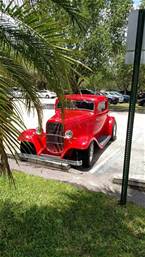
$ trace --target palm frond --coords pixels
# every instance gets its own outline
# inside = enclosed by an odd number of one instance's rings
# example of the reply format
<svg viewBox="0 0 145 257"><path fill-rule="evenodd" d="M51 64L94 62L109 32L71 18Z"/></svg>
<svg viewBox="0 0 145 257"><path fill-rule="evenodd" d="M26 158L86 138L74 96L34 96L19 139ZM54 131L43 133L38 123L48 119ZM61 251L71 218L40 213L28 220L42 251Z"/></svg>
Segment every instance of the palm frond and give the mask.
<svg viewBox="0 0 145 257"><path fill-rule="evenodd" d="M59 68L61 65L66 66L63 59L62 59L60 54L63 50L64 53L64 48L59 47L59 49L56 48L58 47L52 44L43 36L29 26L25 24L24 24L18 20L15 20L10 17L6 15L2 15L1 18L0 26L1 46L3 47L7 47L12 53L12 51L19 56L21 55L24 59L26 61L34 65L34 68L37 68L41 73L46 75L49 79L50 77L54 80L60 76L56 75L58 74L60 69ZM40 56L37 59L36 56ZM62 68L61 71L62 73Z"/></svg>
<svg viewBox="0 0 145 257"><path fill-rule="evenodd" d="M37 6L39 9L43 1L37 1L35 7L31 9L27 1L23 1L23 5L19 6L15 4L15 1L10 1L8 5L1 1L0 4L0 67L0 145L1 167L1 172L5 174L7 172L10 177L11 175L6 152L7 147L13 155L19 146L17 139L20 132L25 127L21 116L16 106L14 101L10 101L9 95L8 93L11 87L16 86L21 89L26 100L26 104L29 111L33 104L37 111L39 122L40 125L42 122L41 104L37 96L33 75L32 74L37 73L38 76L42 77L47 81L49 88L56 91L58 95L62 95L64 85L68 84L68 75L72 65L80 63L70 57L71 52L66 49L63 35L58 25L47 12L44 15L38 11ZM76 22L81 27L83 23L84 19L79 13L79 10L73 5L71 0L57 1L59 0L52 0L53 3L67 12L74 22ZM49 0L45 1L45 10L48 10Z"/></svg>
<svg viewBox="0 0 145 257"><path fill-rule="evenodd" d="M8 95L8 90L9 84L7 85L8 80L7 78L5 79L1 74L0 79L0 159L1 157L0 172L2 174L8 174L10 178L12 178L10 169L6 153L6 150L9 150L14 156L14 150L15 152L18 148L18 143L17 139L19 134L19 128L24 129L22 120L17 115L17 113L13 113L13 104L10 99Z"/></svg>
<svg viewBox="0 0 145 257"><path fill-rule="evenodd" d="M64 9L67 12L73 23L75 22L79 27L81 30L85 30L87 21L86 17L82 16L82 14L80 14L80 11L78 7L77 8L75 4L73 4L73 1L67 0L62 1L58 0L52 0L52 2L53 2L59 6L59 7Z"/></svg>
<svg viewBox="0 0 145 257"><path fill-rule="evenodd" d="M1 52L0 53L0 68L1 66L7 75L9 75L9 82L12 84L13 81L17 82L18 87L21 87L25 95L25 97L27 100L27 105L29 111L30 109L32 101L37 111L40 127L42 126L42 119L41 104L36 93L36 90L33 77L28 72L23 66L13 61L13 59L9 58L7 53Z"/></svg>

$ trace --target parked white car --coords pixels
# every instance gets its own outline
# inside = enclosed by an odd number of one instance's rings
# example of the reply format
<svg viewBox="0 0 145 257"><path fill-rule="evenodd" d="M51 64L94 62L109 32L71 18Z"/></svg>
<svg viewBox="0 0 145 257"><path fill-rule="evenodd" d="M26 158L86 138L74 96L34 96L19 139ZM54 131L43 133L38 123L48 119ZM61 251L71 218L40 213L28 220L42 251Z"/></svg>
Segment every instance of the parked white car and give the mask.
<svg viewBox="0 0 145 257"><path fill-rule="evenodd" d="M119 103L123 103L124 102L124 98L122 94L117 92L118 91L109 91L108 93L113 96L118 98Z"/></svg>
<svg viewBox="0 0 145 257"><path fill-rule="evenodd" d="M48 90L43 89L45 90L41 90L37 92L38 97L43 98L56 98L57 97L56 93Z"/></svg>
<svg viewBox="0 0 145 257"><path fill-rule="evenodd" d="M17 88L15 87L10 90L10 95L14 98L21 98L22 96L22 92Z"/></svg>

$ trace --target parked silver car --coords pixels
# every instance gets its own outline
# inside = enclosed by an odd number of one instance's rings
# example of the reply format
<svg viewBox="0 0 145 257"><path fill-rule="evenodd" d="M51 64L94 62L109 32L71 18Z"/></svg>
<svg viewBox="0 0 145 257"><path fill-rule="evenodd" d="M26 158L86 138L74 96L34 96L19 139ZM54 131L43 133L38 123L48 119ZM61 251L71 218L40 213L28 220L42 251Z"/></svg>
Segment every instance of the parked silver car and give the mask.
<svg viewBox="0 0 145 257"><path fill-rule="evenodd" d="M124 102L124 98L122 94L117 92L118 91L109 91L108 93L113 96L117 97L119 102L119 103L123 103Z"/></svg>

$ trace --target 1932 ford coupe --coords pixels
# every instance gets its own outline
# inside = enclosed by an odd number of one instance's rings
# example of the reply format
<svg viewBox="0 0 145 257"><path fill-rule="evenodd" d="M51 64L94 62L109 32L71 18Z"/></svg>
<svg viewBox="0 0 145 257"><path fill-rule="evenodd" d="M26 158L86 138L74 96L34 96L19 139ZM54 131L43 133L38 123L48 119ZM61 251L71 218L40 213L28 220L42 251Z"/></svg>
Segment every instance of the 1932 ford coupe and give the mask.
<svg viewBox="0 0 145 257"><path fill-rule="evenodd" d="M94 155L94 151L96 146L103 149L109 140L115 140L116 138L117 125L114 117L108 115L108 100L105 96L72 94L73 95L66 95L64 101L56 100L55 109L55 115L47 121L46 126L46 130L41 132L36 129L30 129L23 131L19 137L19 139L21 142L20 147L21 153L34 154L41 156L41 155L50 156L57 156L61 159L67 159L70 163L72 162L76 164L76 166L82 165L85 167L90 167L93 163Z"/></svg>

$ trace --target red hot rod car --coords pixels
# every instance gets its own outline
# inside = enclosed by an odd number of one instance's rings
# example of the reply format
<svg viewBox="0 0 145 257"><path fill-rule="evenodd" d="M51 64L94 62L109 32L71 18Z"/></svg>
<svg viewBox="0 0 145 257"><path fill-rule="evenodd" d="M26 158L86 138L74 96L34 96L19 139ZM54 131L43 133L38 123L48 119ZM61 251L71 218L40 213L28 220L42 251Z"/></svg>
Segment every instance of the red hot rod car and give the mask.
<svg viewBox="0 0 145 257"><path fill-rule="evenodd" d="M82 165L85 167L89 167L92 165L93 161L95 146L97 146L102 149L107 144L109 140L115 140L116 136L116 132L117 128L115 118L108 115L108 101L105 96L87 95L71 94L73 95L66 95L64 101L62 102L57 99L55 107L55 115L47 121L46 126L46 131L39 132L38 129L29 129L22 132L18 139L21 141L20 149L22 153L50 156L58 156L62 159L66 159L71 162L72 160L74 164L76 160L76 166ZM62 103L63 105L63 112L62 109Z"/></svg>

